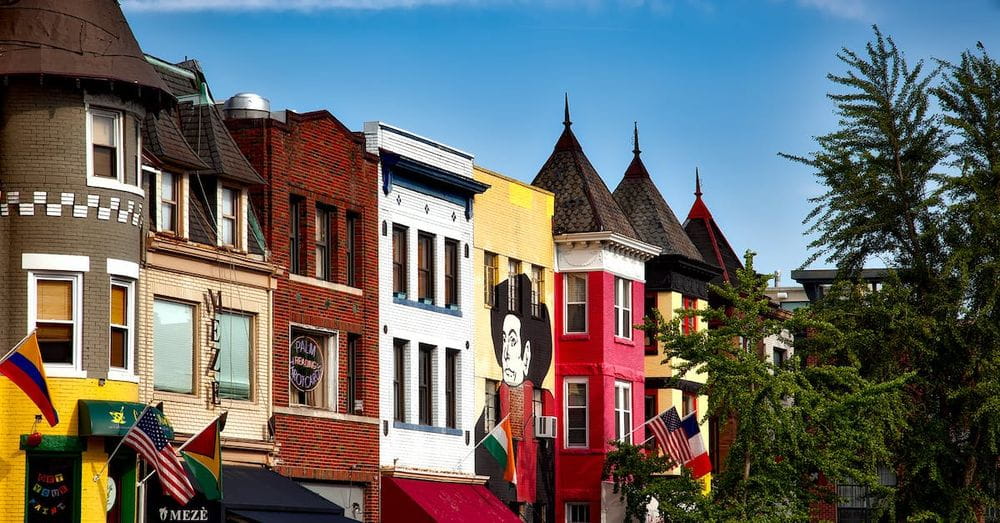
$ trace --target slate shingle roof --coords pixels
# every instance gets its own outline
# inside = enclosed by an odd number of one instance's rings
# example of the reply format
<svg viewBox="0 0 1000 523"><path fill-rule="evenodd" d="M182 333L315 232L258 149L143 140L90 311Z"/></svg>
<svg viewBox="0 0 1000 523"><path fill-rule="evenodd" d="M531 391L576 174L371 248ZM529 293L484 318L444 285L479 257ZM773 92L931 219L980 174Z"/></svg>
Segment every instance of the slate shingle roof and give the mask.
<svg viewBox="0 0 1000 523"><path fill-rule="evenodd" d="M705 261L719 267L723 270L721 275L713 279L712 283L719 284L725 281L732 282L736 277L736 270L744 268L742 262L731 246L709 210L701 198L700 178L696 176L696 199L684 224L684 228L691 240L701 253Z"/></svg>
<svg viewBox="0 0 1000 523"><path fill-rule="evenodd" d="M692 242L651 178L641 159L636 130L636 143L633 160L628 167L623 178L614 191L613 196L629 220L643 242L658 246L662 249L660 254L678 254L697 261L703 261L702 255Z"/></svg>
<svg viewBox="0 0 1000 523"><path fill-rule="evenodd" d="M553 220L553 234L608 231L635 239L640 238L607 187L584 153L572 130L567 105L565 127L550 156L531 183L555 194L555 206Z"/></svg>
<svg viewBox="0 0 1000 523"><path fill-rule="evenodd" d="M198 174L211 174L249 184L262 184L266 183L245 158L233 140L226 127L220 110L215 105L197 104L190 102L178 103L178 108L183 136L194 151L209 168L198 171Z"/></svg>
<svg viewBox="0 0 1000 523"><path fill-rule="evenodd" d="M207 169L208 167L194 152L183 137L177 123L176 110L163 110L157 115L148 112L142 127L142 138L144 147L161 161L187 169Z"/></svg>

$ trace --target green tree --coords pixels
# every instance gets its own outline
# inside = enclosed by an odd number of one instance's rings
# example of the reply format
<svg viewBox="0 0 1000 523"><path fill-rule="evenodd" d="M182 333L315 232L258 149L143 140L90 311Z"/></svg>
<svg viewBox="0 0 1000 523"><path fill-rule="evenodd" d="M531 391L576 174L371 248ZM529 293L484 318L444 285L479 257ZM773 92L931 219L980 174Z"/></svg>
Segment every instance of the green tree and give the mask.
<svg viewBox="0 0 1000 523"><path fill-rule="evenodd" d="M891 38L883 37L877 27L863 57L845 48L838 56L849 67L846 74L828 77L847 92L829 95L840 117L838 130L816 139L820 150L805 157L782 155L811 167L827 191L812 201L817 205L806 220L816 237L808 263L824 255L839 268L845 281L866 262L877 258L895 271L880 293L860 293L850 284L838 285L812 312L847 335L838 344L809 339L813 355L828 362L858 367L865 378L879 382L909 371L915 376L906 388L905 427L891 447L899 484L894 498L898 515L923 520L982 521L991 505L995 507L1000 419L1000 320L997 307L1000 264L1000 69L980 45L978 55L966 51L958 65L940 62L940 69L924 75L922 62L911 69ZM945 114L931 114L930 95L936 96ZM941 70L945 72L939 86L931 85Z"/></svg>
<svg viewBox="0 0 1000 523"><path fill-rule="evenodd" d="M777 367L761 352L766 339L783 339L791 344L791 333L809 331L829 345L843 337L829 324L813 320L808 310L790 316L775 310L764 295L768 278L755 274L752 254L748 252L743 270L738 271L736 283L712 288L729 306L703 310L678 310L678 319L658 323L658 339L664 346L664 364L673 363L675 380L692 372L705 373L710 405L706 415L735 421L734 441L722 470L714 473L711 497L691 496L691 480L686 476L676 479L649 476L666 473L671 462L652 455L644 457L629 446L609 455L606 468L634 516L642 513L650 496L658 498L662 515L674 521L684 514L693 514L702 520L731 521L800 521L807 519L811 502L831 498L835 493L821 485L821 478L859 481L878 491L876 463L886 462L889 456L886 441L901 430L900 399L905 375L879 384L862 378L856 365L806 365L796 343L796 355L785 364ZM715 328L684 335L679 325L683 317L699 316Z"/></svg>

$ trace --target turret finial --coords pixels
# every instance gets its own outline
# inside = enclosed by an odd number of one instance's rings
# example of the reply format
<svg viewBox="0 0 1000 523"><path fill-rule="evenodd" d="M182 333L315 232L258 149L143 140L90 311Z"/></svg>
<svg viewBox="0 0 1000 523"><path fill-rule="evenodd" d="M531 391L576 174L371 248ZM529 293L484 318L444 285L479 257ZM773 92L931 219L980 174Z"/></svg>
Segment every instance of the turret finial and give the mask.
<svg viewBox="0 0 1000 523"><path fill-rule="evenodd" d="M697 198L701 198L702 194L700 183L700 176L698 168L696 166L696 190L694 194Z"/></svg>
<svg viewBox="0 0 1000 523"><path fill-rule="evenodd" d="M568 128L572 125L570 118L569 106L568 97L568 93L565 93L564 119L564 126Z"/></svg>
<svg viewBox="0 0 1000 523"><path fill-rule="evenodd" d="M634 147L633 152L637 158L640 155L641 151L639 147L639 141L637 125L637 120L634 124L634 135L633 139Z"/></svg>

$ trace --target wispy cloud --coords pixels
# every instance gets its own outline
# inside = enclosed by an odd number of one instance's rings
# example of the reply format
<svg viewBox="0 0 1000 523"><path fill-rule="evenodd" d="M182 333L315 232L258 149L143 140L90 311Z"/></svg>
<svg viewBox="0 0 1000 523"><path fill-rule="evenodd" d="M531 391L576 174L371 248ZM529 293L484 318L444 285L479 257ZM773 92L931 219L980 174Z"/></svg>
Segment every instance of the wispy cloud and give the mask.
<svg viewBox="0 0 1000 523"><path fill-rule="evenodd" d="M871 0L795 0L799 5L808 8L814 8L840 18L856 20L867 21L873 17Z"/></svg>

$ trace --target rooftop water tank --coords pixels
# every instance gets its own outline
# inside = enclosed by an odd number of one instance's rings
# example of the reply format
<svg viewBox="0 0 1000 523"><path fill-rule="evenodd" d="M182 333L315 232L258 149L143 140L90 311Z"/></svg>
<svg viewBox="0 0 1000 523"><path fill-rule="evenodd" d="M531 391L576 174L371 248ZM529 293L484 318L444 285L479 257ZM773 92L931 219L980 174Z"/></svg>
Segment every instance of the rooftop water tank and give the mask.
<svg viewBox="0 0 1000 523"><path fill-rule="evenodd" d="M224 105L224 112L227 119L249 119L268 118L270 115L270 104L267 99L255 93L243 92L245 93L238 93L228 99Z"/></svg>

